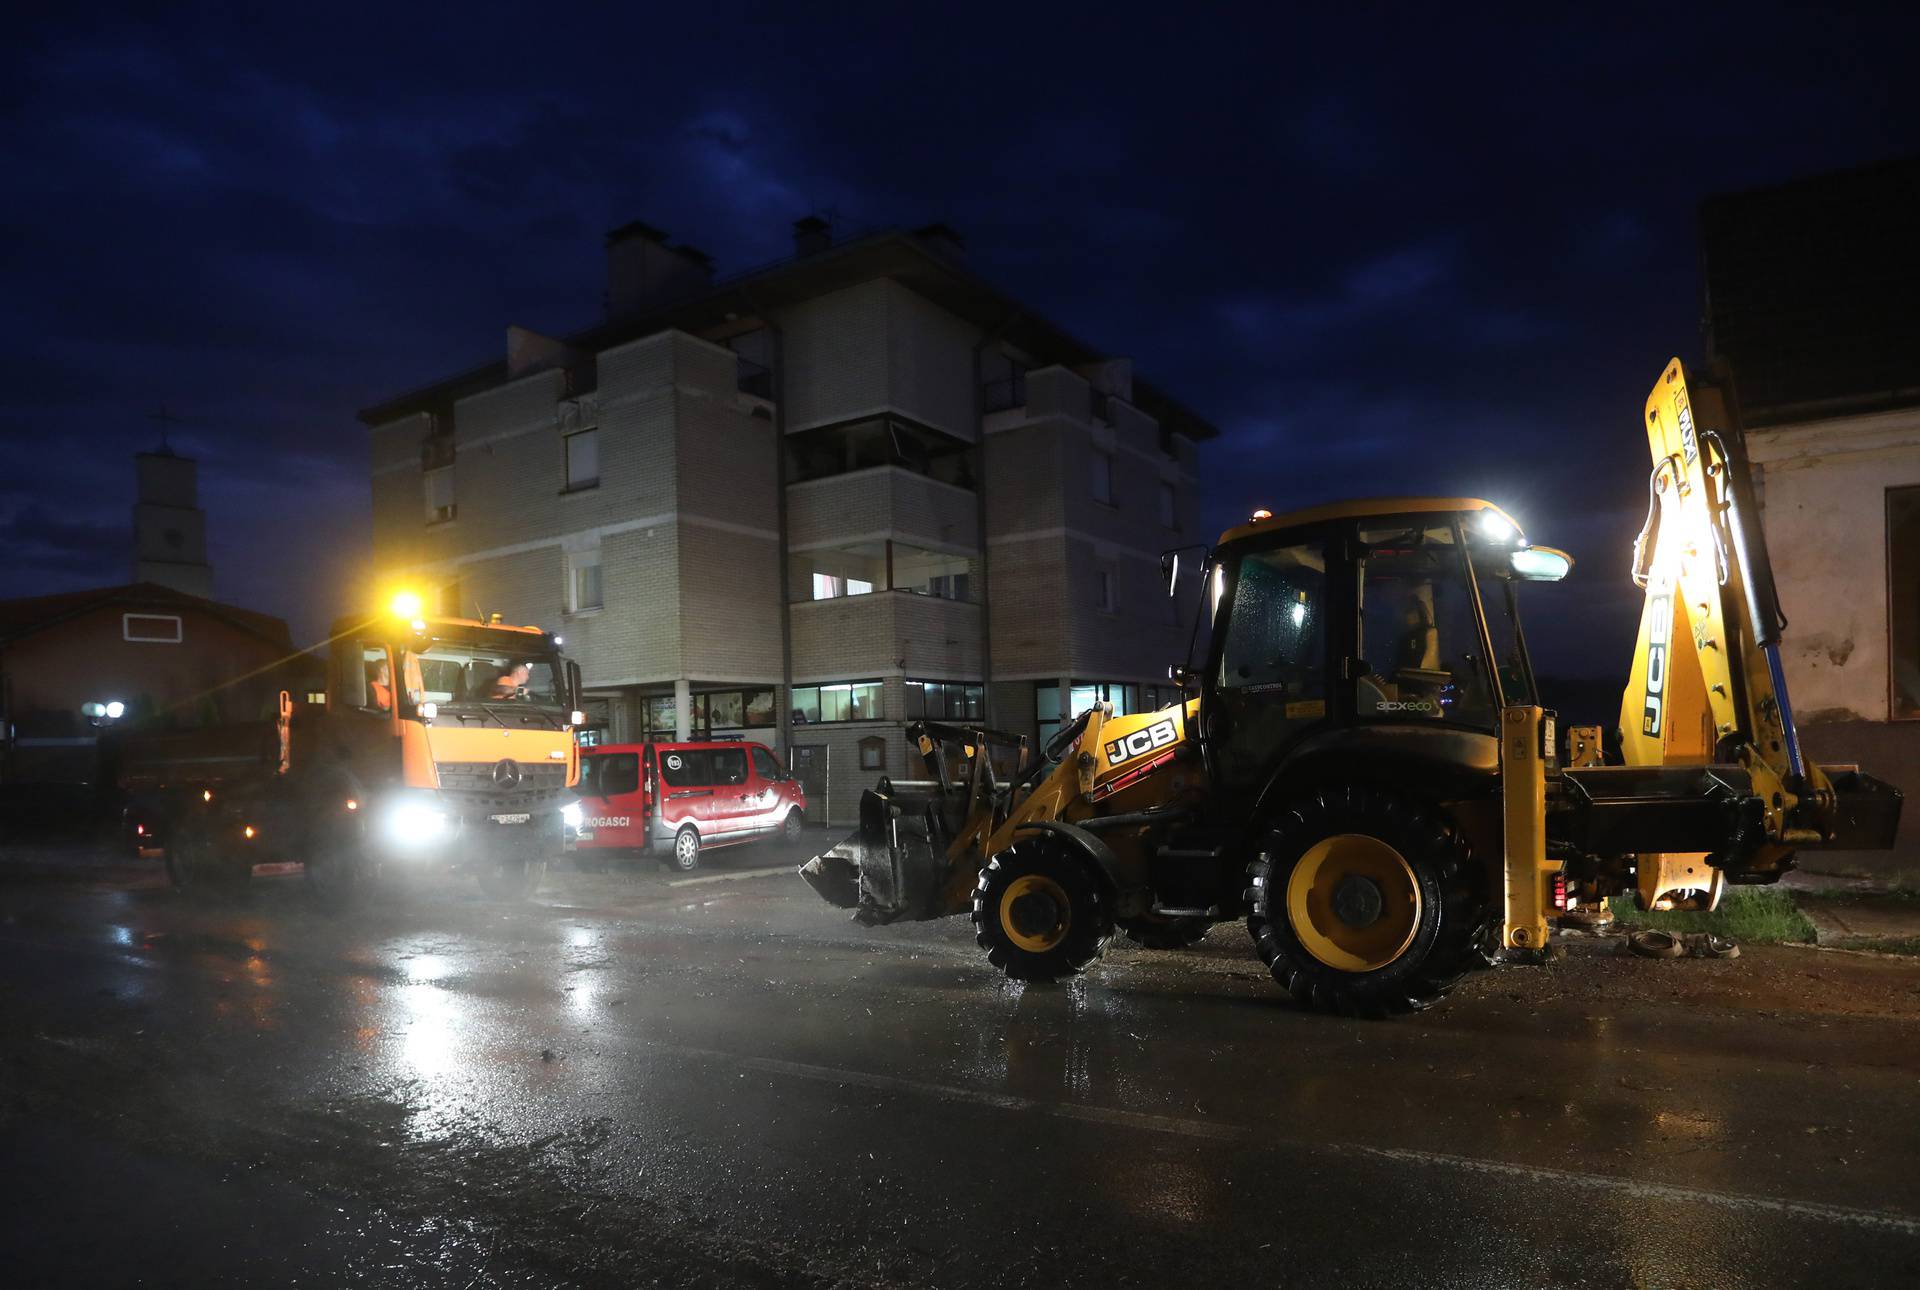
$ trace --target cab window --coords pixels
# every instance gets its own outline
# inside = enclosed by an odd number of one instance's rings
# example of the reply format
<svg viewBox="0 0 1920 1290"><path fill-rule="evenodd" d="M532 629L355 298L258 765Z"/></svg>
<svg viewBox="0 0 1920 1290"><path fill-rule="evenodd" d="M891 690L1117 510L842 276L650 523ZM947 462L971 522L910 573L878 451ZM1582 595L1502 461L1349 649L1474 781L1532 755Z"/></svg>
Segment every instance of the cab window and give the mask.
<svg viewBox="0 0 1920 1290"><path fill-rule="evenodd" d="M1358 656L1367 665L1353 683L1357 717L1445 721L1492 729L1495 706L1464 552L1450 523L1360 530L1360 634Z"/></svg>
<svg viewBox="0 0 1920 1290"><path fill-rule="evenodd" d="M1326 571L1321 545L1314 543L1250 553L1241 559L1235 575L1222 652L1219 685L1225 689L1283 691L1289 700L1324 700Z"/></svg>
<svg viewBox="0 0 1920 1290"><path fill-rule="evenodd" d="M360 649L364 682L364 702L361 706L371 711L385 713L393 710L394 689L391 665L386 647L379 644L363 643Z"/></svg>

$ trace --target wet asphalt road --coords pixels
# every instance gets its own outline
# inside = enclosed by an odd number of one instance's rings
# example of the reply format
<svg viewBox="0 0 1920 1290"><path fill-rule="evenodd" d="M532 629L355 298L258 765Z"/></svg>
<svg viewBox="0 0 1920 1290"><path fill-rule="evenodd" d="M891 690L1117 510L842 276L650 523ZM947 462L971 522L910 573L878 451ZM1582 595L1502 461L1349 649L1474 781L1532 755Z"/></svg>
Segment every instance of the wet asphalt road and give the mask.
<svg viewBox="0 0 1920 1290"><path fill-rule="evenodd" d="M1441 1010L1397 1023L1359 1023L1301 1014L1282 1002L1233 924L1179 955L1116 945L1090 975L1067 987L1023 990L999 979L974 950L964 920L866 931L817 901L791 874L719 878L783 858L762 849L714 857L705 881L676 886L653 868L590 875L557 870L529 906L489 904L457 876L413 880L352 919L317 912L296 877L261 878L241 898L188 900L166 890L151 862L60 878L0 870L0 1147L7 1178L0 1228L9 1284L990 1286L1341 1285L1853 1286L1920 1285L1920 963L1787 949L1752 951L1736 962L1649 963L1582 941L1560 965L1481 973Z"/></svg>

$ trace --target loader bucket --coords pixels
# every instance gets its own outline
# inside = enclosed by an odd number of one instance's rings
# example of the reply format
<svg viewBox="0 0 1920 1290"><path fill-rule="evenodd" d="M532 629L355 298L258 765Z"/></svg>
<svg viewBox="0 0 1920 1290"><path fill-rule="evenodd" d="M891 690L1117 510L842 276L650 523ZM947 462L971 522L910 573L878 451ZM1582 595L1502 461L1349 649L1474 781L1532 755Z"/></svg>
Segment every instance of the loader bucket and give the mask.
<svg viewBox="0 0 1920 1290"><path fill-rule="evenodd" d="M800 876L828 903L853 910L855 920L870 925L941 917L954 912L941 906L941 897L951 868L946 856L947 833L931 803L915 801L912 795L868 790L861 797L859 830L799 868Z"/></svg>

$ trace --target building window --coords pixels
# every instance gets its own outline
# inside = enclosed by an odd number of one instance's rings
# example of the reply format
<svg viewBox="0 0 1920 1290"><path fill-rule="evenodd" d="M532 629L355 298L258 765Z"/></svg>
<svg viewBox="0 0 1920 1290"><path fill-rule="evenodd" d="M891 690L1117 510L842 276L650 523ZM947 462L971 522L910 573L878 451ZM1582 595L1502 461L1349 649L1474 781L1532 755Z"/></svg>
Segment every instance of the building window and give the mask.
<svg viewBox="0 0 1920 1290"><path fill-rule="evenodd" d="M452 467L448 466L429 471L423 476L426 523L431 524L449 521L455 517L454 480Z"/></svg>
<svg viewBox="0 0 1920 1290"><path fill-rule="evenodd" d="M1177 495L1175 485L1169 481L1162 480L1159 484L1159 501L1162 526L1169 530L1178 532Z"/></svg>
<svg viewBox="0 0 1920 1290"><path fill-rule="evenodd" d="M183 624L181 616L125 613L123 617L123 640L132 643L155 643L178 644L183 641Z"/></svg>
<svg viewBox="0 0 1920 1290"><path fill-rule="evenodd" d="M882 682L870 681L834 683L793 687L791 693L791 719L793 724L810 724L878 720L881 716Z"/></svg>
<svg viewBox="0 0 1920 1290"><path fill-rule="evenodd" d="M1887 552L1889 600L1888 606L1891 710L1893 719L1920 719L1920 485L1887 490Z"/></svg>
<svg viewBox="0 0 1920 1290"><path fill-rule="evenodd" d="M858 747L861 771L881 771L885 769L886 747L886 739L882 736L871 736L860 739Z"/></svg>
<svg viewBox="0 0 1920 1290"><path fill-rule="evenodd" d="M1113 715L1118 716L1154 710L1142 706L1143 687L1133 683L1073 681L1063 711L1058 684L1037 685L1035 691L1036 717L1039 739L1042 745L1062 726L1099 702L1109 702L1113 708Z"/></svg>
<svg viewBox="0 0 1920 1290"><path fill-rule="evenodd" d="M1095 603L1097 608L1104 612L1114 612L1115 604L1112 570L1100 569L1095 572Z"/></svg>
<svg viewBox="0 0 1920 1290"><path fill-rule="evenodd" d="M1110 505L1115 504L1114 483L1114 456L1110 453L1095 448L1092 458L1091 490L1095 501Z"/></svg>
<svg viewBox="0 0 1920 1290"><path fill-rule="evenodd" d="M599 550L575 552L568 556L568 613L600 609L603 605L602 570Z"/></svg>
<svg viewBox="0 0 1920 1290"><path fill-rule="evenodd" d="M599 480L597 430L586 430L563 436L566 478L566 492L597 487Z"/></svg>
<svg viewBox="0 0 1920 1290"><path fill-rule="evenodd" d="M955 720L978 720L984 716L984 687L981 683L920 680L905 680L905 711L908 719Z"/></svg>

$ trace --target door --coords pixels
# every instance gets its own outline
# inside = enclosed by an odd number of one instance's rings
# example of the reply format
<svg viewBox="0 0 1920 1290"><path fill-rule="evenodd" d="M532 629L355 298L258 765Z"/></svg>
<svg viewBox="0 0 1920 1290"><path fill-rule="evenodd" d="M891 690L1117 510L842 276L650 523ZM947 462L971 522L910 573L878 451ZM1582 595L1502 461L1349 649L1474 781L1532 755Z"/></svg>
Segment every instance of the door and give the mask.
<svg viewBox="0 0 1920 1290"><path fill-rule="evenodd" d="M750 770L750 787L757 800L755 830L763 833L775 831L781 826L789 807L786 776L771 752L761 745L753 744L748 747Z"/></svg>
<svg viewBox="0 0 1920 1290"><path fill-rule="evenodd" d="M611 751L583 757L580 802L583 817L577 838L581 847L615 849L641 848L646 845L646 815L640 776L640 754L636 751Z"/></svg>
<svg viewBox="0 0 1920 1290"><path fill-rule="evenodd" d="M1317 539L1249 551L1219 571L1218 654L1206 682L1213 691L1204 735L1218 785L1243 792L1263 784L1284 751L1302 732L1328 720L1329 674L1328 628L1334 587L1328 576L1326 542Z"/></svg>
<svg viewBox="0 0 1920 1290"><path fill-rule="evenodd" d="M757 830L759 817L765 808L751 782L750 766L747 749L742 745L712 747L709 754L712 771L712 795L710 801L710 816L716 833L736 838L751 834Z"/></svg>
<svg viewBox="0 0 1920 1290"><path fill-rule="evenodd" d="M663 833L668 841L685 823L693 823L703 837L714 835L717 830L712 811L714 793L711 758L708 750L664 745L657 750L661 781L658 793Z"/></svg>
<svg viewBox="0 0 1920 1290"><path fill-rule="evenodd" d="M789 747L789 769L805 795L815 819L824 819L828 800L828 748L824 745L794 745Z"/></svg>

